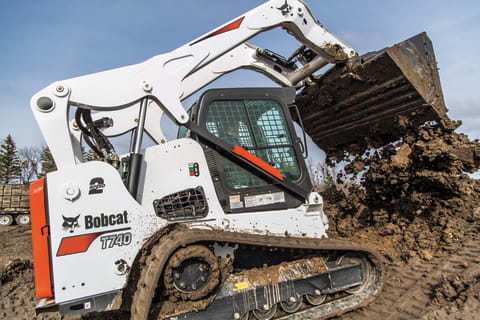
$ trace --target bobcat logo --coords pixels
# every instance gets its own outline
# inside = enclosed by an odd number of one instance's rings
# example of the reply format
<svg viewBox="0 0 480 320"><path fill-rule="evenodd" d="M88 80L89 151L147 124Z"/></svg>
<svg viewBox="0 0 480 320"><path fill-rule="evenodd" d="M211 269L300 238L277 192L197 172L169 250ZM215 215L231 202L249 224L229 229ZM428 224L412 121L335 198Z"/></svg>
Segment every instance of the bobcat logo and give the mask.
<svg viewBox="0 0 480 320"><path fill-rule="evenodd" d="M80 216L81 215L76 215L78 216L72 218L70 217L66 217L62 215L64 221L62 225L64 231L69 231L67 232L73 233L75 229L76 228L80 227L79 222L78 224L78 219Z"/></svg>

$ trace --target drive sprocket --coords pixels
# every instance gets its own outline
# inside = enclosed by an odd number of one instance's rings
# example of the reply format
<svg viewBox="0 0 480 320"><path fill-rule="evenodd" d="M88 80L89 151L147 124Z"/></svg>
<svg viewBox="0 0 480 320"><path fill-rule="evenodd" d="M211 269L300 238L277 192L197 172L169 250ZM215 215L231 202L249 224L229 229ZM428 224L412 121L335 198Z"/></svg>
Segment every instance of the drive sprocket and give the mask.
<svg viewBox="0 0 480 320"><path fill-rule="evenodd" d="M220 281L220 271L218 258L213 253L210 249L202 245L191 245L176 251L169 259L165 268L164 279L164 284L166 289L167 295L172 295L186 301L191 300L195 301L203 298L210 294L218 285Z"/></svg>

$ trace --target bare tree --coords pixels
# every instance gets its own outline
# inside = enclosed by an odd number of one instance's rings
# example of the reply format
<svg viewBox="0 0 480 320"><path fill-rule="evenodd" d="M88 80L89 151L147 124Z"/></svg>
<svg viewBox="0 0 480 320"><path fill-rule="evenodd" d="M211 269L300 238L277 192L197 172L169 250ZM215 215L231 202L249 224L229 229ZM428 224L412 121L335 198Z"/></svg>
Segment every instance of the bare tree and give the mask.
<svg viewBox="0 0 480 320"><path fill-rule="evenodd" d="M18 183L20 175L21 167L20 161L16 147L16 145L10 133L3 141L0 147L0 182L4 184Z"/></svg>
<svg viewBox="0 0 480 320"><path fill-rule="evenodd" d="M19 155L21 166L21 172L20 179L22 184L27 184L39 178L40 171L40 167L42 151L39 147L25 147L19 150Z"/></svg>

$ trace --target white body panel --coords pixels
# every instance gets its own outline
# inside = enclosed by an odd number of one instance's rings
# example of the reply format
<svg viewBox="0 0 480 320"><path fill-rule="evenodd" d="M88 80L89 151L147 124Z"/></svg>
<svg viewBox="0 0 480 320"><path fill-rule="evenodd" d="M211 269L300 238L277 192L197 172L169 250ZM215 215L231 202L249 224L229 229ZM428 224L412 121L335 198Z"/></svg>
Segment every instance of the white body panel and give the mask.
<svg viewBox="0 0 480 320"><path fill-rule="evenodd" d="M83 297L100 294L122 288L126 285L127 275L118 275L115 268L115 262L121 259L131 266L138 252L149 238L168 224L166 220L156 216L153 209L153 201L169 194L201 185L208 199L209 213L204 219L186 223L195 228L219 229L254 234L275 234L283 237L287 233L292 237L326 237L327 221L319 202L318 210L307 212L309 206L305 205L290 210L255 212L254 206L251 213L225 214L218 201L202 148L196 141L189 139L181 139L148 148L145 153L145 178L141 185L140 204L135 201L128 192L115 169L111 166L102 162L89 162L73 167L63 169L47 175L52 260L56 304ZM85 252L57 256L62 239L69 237L100 232L108 232L97 237ZM123 213L128 212L128 223L96 228L86 229L85 216L99 217L102 213L106 215ZM102 249L101 236L121 234L129 231L133 237L128 245ZM80 216L78 220L79 226L71 233L62 228L63 216L71 217ZM88 194L91 179L102 177L105 185L101 194ZM65 186L79 188L79 196L72 201L65 198ZM189 176L188 165L193 162L199 163L200 173L199 177ZM113 231L128 228L128 230Z"/></svg>
<svg viewBox="0 0 480 320"><path fill-rule="evenodd" d="M74 299L123 288L127 275L119 276L114 272L115 260L124 259L130 266L143 242L154 230L162 227L165 223L156 219L153 210L144 210L131 196L125 188L117 171L109 165L101 162L88 162L73 168L67 168L47 175L47 181L51 245L52 265L54 273L54 293L57 304ZM61 240L66 237L117 229L120 228L129 228L133 238L130 246L117 246L113 248L102 250L100 237L96 238L86 252L61 256L57 256ZM128 223L116 226L86 229L85 220L86 215L98 216L102 214L115 214L122 213L126 209L128 213ZM96 177L103 177L105 186L101 194L89 194L90 180ZM76 200L70 201L64 198L64 187L66 182L80 189L80 194ZM62 215L66 217L74 217L80 215L78 222L79 226L72 233L62 228L63 220ZM153 223L158 225L152 228Z"/></svg>

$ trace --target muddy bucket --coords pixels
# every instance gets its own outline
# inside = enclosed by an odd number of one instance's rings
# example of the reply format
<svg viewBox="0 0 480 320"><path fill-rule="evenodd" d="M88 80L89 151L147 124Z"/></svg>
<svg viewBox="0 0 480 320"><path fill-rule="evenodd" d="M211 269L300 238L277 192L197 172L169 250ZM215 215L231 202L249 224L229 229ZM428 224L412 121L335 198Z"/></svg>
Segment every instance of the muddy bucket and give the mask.
<svg viewBox="0 0 480 320"><path fill-rule="evenodd" d="M297 97L297 104L301 112L306 131L321 149L340 148L349 149L353 145L361 145L366 148L376 144L384 144L399 138L401 134L398 123L402 119L409 118L409 124L420 125L428 121L442 122L447 111L442 93L436 61L432 44L426 33L421 33L407 40L385 49L353 58L345 63L335 65L330 69L312 86L305 89Z"/></svg>

